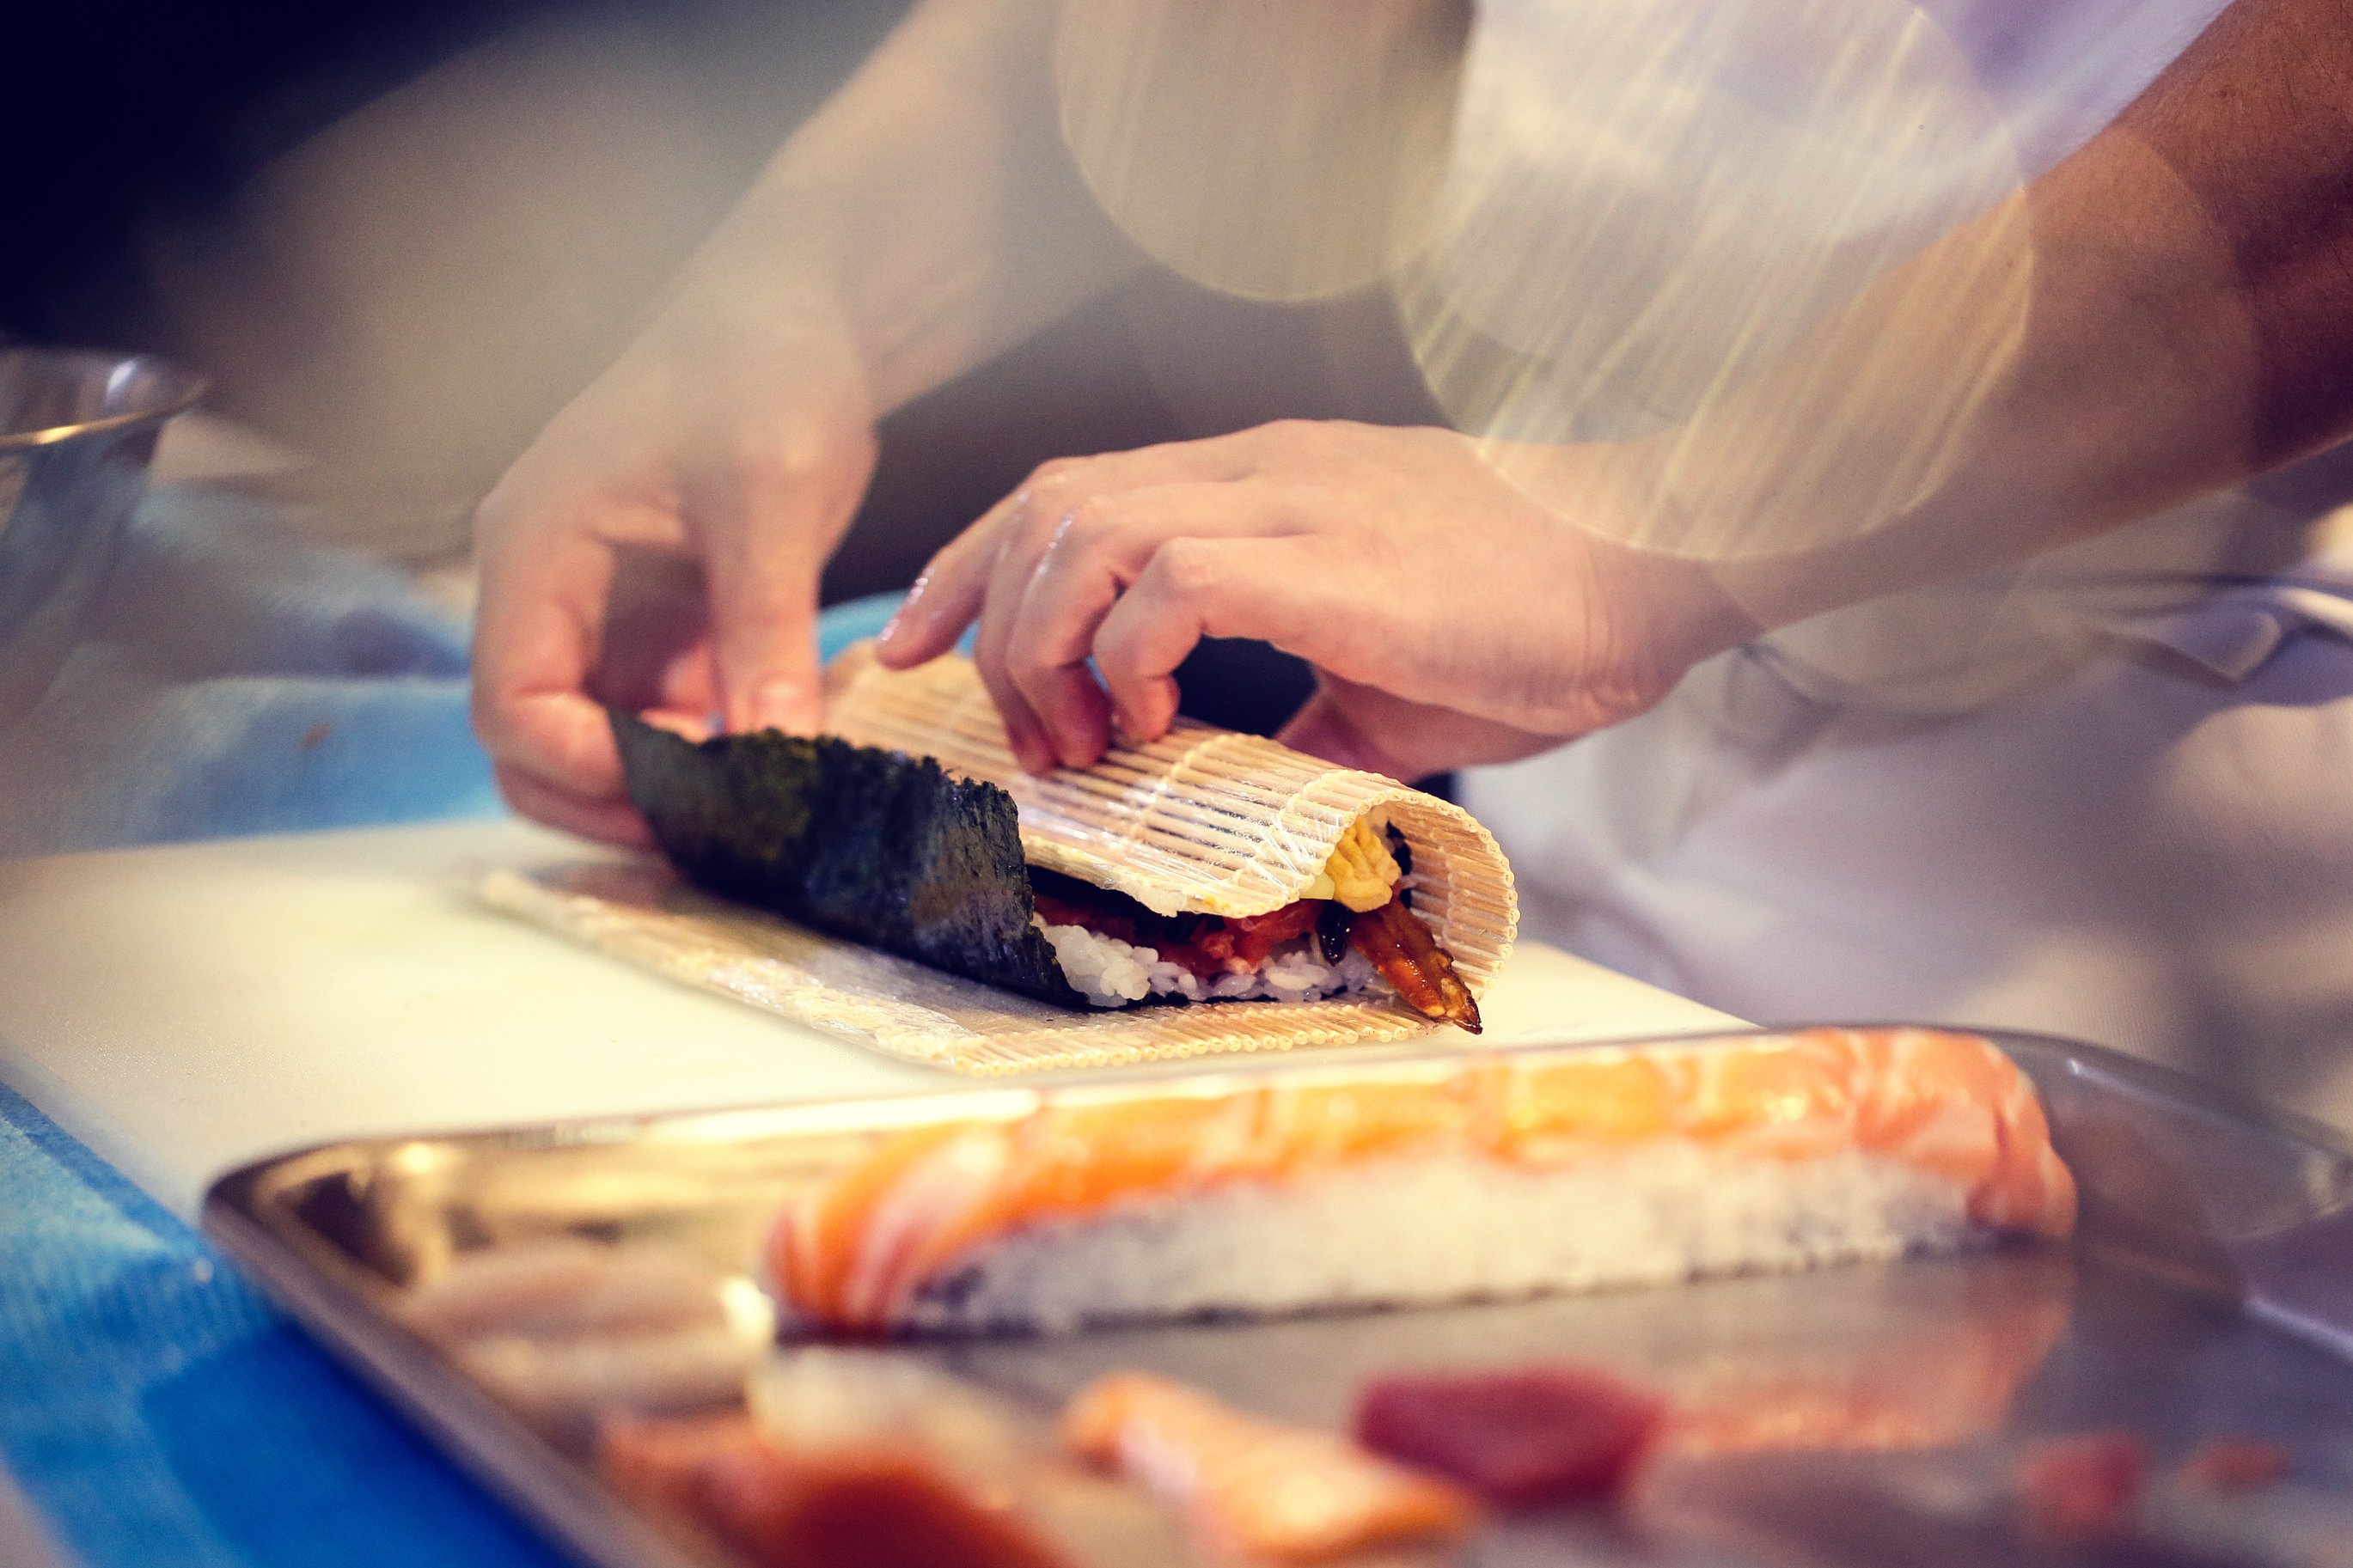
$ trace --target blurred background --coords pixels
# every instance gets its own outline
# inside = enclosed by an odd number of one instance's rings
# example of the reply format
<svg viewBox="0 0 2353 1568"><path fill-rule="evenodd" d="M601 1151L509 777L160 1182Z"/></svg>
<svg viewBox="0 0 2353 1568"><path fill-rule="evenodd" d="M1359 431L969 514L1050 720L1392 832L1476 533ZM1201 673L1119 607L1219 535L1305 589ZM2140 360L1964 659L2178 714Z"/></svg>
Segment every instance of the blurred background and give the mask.
<svg viewBox="0 0 2353 1568"><path fill-rule="evenodd" d="M654 292L793 126L828 94L905 9L894 0L765 5L729 0L581 5L540 0L366 0L334 7L243 0L207 9L133 0L43 12L35 45L16 50L0 113L15 144L54 148L17 182L14 237L0 256L0 327L41 341L158 350L199 366L215 380L207 412L278 442L344 525L388 553L426 558L459 547L464 510L543 420L611 357Z"/></svg>
<svg viewBox="0 0 2353 1568"><path fill-rule="evenodd" d="M157 479L226 484L296 504L287 514L305 536L420 572L461 609L470 507L539 427L626 343L670 275L799 121L817 110L906 11L905 0L373 0L330 7L255 0L199 8L142 0L44 9L10 60L0 120L15 145L50 148L13 184L11 240L0 249L0 336L164 353L213 379L204 414L173 428ZM1235 299L1164 271L1081 311L997 362L889 418L875 487L825 586L828 603L903 585L936 546L1046 458L1238 428L1282 413L1417 421L1436 418L1377 283L1299 309ZM1305 695L1304 670L1247 659L1250 679L1197 680L1208 717L1250 728L1271 728ZM1239 657L1212 647L1211 672Z"/></svg>

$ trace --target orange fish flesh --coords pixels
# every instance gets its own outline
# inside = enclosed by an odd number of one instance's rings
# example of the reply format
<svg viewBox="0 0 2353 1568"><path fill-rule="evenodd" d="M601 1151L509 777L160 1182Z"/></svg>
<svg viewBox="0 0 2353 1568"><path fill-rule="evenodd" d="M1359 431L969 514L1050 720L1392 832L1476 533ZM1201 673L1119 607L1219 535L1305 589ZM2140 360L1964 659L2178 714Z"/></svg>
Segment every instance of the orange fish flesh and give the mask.
<svg viewBox="0 0 2353 1568"><path fill-rule="evenodd" d="M1205 1095L1169 1094L1106 1103L1051 1100L1021 1120L938 1124L898 1133L786 1208L773 1247L774 1273L786 1302L806 1318L849 1331L882 1329L923 1286L990 1241L1044 1222L1140 1201L1174 1199L1236 1182L1284 1183L1359 1161L1429 1155L1482 1158L1528 1169L1561 1166L1655 1141L1683 1140L1731 1155L1799 1162L1861 1151L1927 1173L1965 1190L1968 1218L1990 1230L2062 1237L2073 1228L2076 1189L2055 1151L2032 1083L1995 1047L1978 1036L1927 1029L1820 1029L1730 1041L1542 1055L1467 1057L1443 1079L1266 1083Z"/></svg>
<svg viewBox="0 0 2353 1568"><path fill-rule="evenodd" d="M1064 1444L1074 1455L1122 1475L1184 1510L1194 1529L1214 1548L1251 1557L1294 1563L1320 1562L1377 1545L1449 1539L1467 1532L1477 1513L1470 1496L1449 1483L1395 1466L1332 1434L1250 1416L1176 1381L1141 1373L1116 1373L1096 1379L1066 1406L1060 1426Z"/></svg>

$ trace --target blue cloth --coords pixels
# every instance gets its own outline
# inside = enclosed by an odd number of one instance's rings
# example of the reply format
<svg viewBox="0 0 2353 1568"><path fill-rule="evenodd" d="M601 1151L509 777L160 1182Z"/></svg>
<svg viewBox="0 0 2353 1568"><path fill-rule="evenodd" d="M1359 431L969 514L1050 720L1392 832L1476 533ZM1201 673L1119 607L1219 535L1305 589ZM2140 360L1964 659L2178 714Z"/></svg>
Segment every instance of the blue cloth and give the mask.
<svg viewBox="0 0 2353 1568"><path fill-rule="evenodd" d="M272 1308L207 1244L8 1089L0 1086L0 1458L64 1551L88 1568L311 1568L320 1563L549 1568L564 1561ZM485 815L501 810L485 758L466 727L466 628L422 601L397 574L292 541L267 504L218 493L160 490L142 508L83 644L36 713L0 740L0 854ZM878 629L896 603L887 595L828 611L819 638L826 656Z"/></svg>
<svg viewBox="0 0 2353 1568"><path fill-rule="evenodd" d="M153 491L135 514L84 637L37 710L0 737L0 854L29 854L235 835L490 815L501 809L488 762L467 725L467 628L418 596L404 576L346 553L301 544L270 502L191 488Z"/></svg>
<svg viewBox="0 0 2353 1568"><path fill-rule="evenodd" d="M0 1454L63 1551L91 1568L253 1568L332 1563L477 1568L553 1568L565 1560L499 1506L263 1300L204 1241L11 1091L0 1087Z"/></svg>
<svg viewBox="0 0 2353 1568"><path fill-rule="evenodd" d="M466 626L420 598L406 577L352 554L301 543L273 503L217 490L158 489L138 510L85 637L37 711L0 737L0 855L24 855L269 832L293 832L495 815L503 809L468 717ZM828 658L855 638L875 635L898 604L895 594L836 605L820 622L820 649Z"/></svg>

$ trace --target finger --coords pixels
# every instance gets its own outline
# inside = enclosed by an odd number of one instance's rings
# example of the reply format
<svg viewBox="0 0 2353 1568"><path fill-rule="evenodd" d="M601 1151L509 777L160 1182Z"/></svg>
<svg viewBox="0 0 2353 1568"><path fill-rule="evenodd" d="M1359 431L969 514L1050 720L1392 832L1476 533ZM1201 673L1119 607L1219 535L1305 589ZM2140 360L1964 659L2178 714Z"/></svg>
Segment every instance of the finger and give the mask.
<svg viewBox="0 0 2353 1568"><path fill-rule="evenodd" d="M892 668L908 668L946 652L980 615L999 560L1008 551L1008 533L1024 531L1028 542L1014 552L1016 581L1035 561L1060 518L1087 497L1164 482L1233 480L1251 472L1252 449L1235 437L1224 437L1053 461L1040 467L929 563L880 642L883 661Z"/></svg>
<svg viewBox="0 0 2353 1568"><path fill-rule="evenodd" d="M1238 537L1273 532L1289 526L1292 513L1282 492L1259 483L1172 483L1103 495L1082 502L1064 519L1023 587L1002 654L1008 676L1027 701L1065 765L1084 765L1103 754L1114 719L1110 702L1088 665L1100 626L1119 597L1163 546L1178 537Z"/></svg>
<svg viewBox="0 0 2353 1568"><path fill-rule="evenodd" d="M1077 466L1073 461L1046 465L1028 484L998 504L973 531L975 549L957 564L961 576L956 588L959 620L952 634L960 634L964 624L979 619L973 654L977 671L1004 723L1008 747L1022 768L1032 773L1050 771L1060 759L1040 723L1006 672L1001 658L1007 628L1002 618L987 615L987 604L1005 591L999 584L1008 561L1018 557L1023 534L1039 513L1040 488L1056 473Z"/></svg>
<svg viewBox="0 0 2353 1568"><path fill-rule="evenodd" d="M602 707L586 695L596 658L612 563L608 549L583 534L520 528L486 545L483 565L483 595L473 654L472 710L475 728L496 763L530 773L554 789L584 800L614 800L623 794L619 761Z"/></svg>
<svg viewBox="0 0 2353 1568"><path fill-rule="evenodd" d="M1006 662L1020 599L1044 540L1040 537L1040 518L1061 515L1060 491L1039 488L1008 512L997 532L997 552L992 559L974 645L974 661L1004 721L1010 747L1025 770L1041 773L1059 763L1083 764L1056 743Z"/></svg>
<svg viewBox="0 0 2353 1568"><path fill-rule="evenodd" d="M1229 442L1176 443L1049 465L1037 475L1000 525L979 617L974 657L983 681L997 702L1017 755L1034 772L1053 764L1083 765L1100 755L1109 737L1109 714L1092 676L1077 668L1041 678L1041 685L1060 708L1059 729L1039 713L1008 662L1022 605L1035 574L1055 543L1090 515L1113 510L1136 491L1179 481L1229 489L1240 457Z"/></svg>
<svg viewBox="0 0 2353 1568"><path fill-rule="evenodd" d="M680 652L665 665L657 687L655 706L665 712L691 717L707 730L710 721L719 712L720 701L717 674L712 647L708 640L699 640Z"/></svg>
<svg viewBox="0 0 2353 1568"><path fill-rule="evenodd" d="M908 668L947 652L978 615L1002 532L1022 501L1024 491L1017 490L1004 498L934 555L915 579L907 595L878 637L878 656L888 668Z"/></svg>
<svg viewBox="0 0 2353 1568"><path fill-rule="evenodd" d="M684 497L689 523L706 560L720 710L732 732L772 728L810 732L821 722L822 704L816 633L819 575L830 546L863 489L865 468L831 458L811 462L788 455L756 455L732 464L723 480L690 486Z"/></svg>
<svg viewBox="0 0 2353 1568"><path fill-rule="evenodd" d="M547 826L623 847L651 848L655 843L638 813L626 801L588 800L559 790L520 770L503 767L496 770L496 780L503 795L519 814Z"/></svg>
<svg viewBox="0 0 2353 1568"><path fill-rule="evenodd" d="M1008 746L1022 769L1033 773L1049 772L1062 762L1060 752L1019 687L1013 682L1002 657L1008 631L1003 619L984 618L974 649L974 660L982 684L988 692L1004 724Z"/></svg>
<svg viewBox="0 0 2353 1568"><path fill-rule="evenodd" d="M1093 643L1094 664L1132 740L1147 741L1165 733L1175 716L1178 696L1172 674L1204 637L1259 638L1320 665L1335 640L1346 637L1354 608L1334 586L1331 563L1309 535L1173 539L1157 550L1103 619Z"/></svg>

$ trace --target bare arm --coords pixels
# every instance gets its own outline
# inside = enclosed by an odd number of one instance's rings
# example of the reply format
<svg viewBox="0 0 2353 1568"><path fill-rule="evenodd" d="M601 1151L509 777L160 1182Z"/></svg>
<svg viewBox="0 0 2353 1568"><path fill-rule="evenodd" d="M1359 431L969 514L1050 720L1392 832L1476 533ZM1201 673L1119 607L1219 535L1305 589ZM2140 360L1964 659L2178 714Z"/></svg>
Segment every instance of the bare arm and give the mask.
<svg viewBox="0 0 2353 1568"><path fill-rule="evenodd" d="M1810 346L1828 366L1894 365L1864 402L1808 408L1768 376L1747 408L1718 427L1687 430L1684 478L1662 484L1665 504L1690 509L1743 505L1768 529L1776 507L1841 505L1835 478L1810 482L1705 458L1774 436L1787 451L1808 456L1797 437L1810 422L1825 452L1852 457L1848 472L1883 473L1887 449L1951 391L1937 381L1952 360L1940 347L1969 290L1947 285L1991 260L2028 270L2027 306L2014 356L1967 424L1954 463L1882 531L1864 507L1848 515L1860 538L1779 561L1725 569L1726 585L1767 624L2011 560L2123 524L2300 458L2353 434L2353 6L2345 0L2239 0L2118 120L2021 196L1873 288ZM1710 469L1743 470L1743 483L1712 487Z"/></svg>
<svg viewBox="0 0 2353 1568"><path fill-rule="evenodd" d="M1088 761L1114 731L1156 735L1176 708L1171 672L1201 636L1267 637L1319 667L1323 692L1291 733L1299 744L1402 775L1525 753L1642 711L1694 663L1772 625L2008 561L2131 521L2353 434L2353 7L2345 0L2242 0L2116 124L2017 198L1870 286L1769 371L1683 427L1637 445L1481 452L1451 433L1302 425L1051 467L937 557L884 647L894 664L931 657L978 617L982 668L1027 765ZM1732 549L1680 552L1627 545L1680 538L1732 543Z"/></svg>
<svg viewBox="0 0 2353 1568"><path fill-rule="evenodd" d="M719 712L732 729L813 726L819 715L814 628L819 572L860 501L872 467L875 419L1023 337L1137 264L1061 153L1050 76L1053 0L930 0L911 16L841 92L783 148L754 188L682 272L659 312L615 364L554 420L484 502L478 523L484 590L475 658L475 719L511 802L530 816L600 837L641 842L644 829L627 802L602 704L620 703L689 728Z"/></svg>
<svg viewBox="0 0 2353 1568"><path fill-rule="evenodd" d="M1060 140L1051 66L1056 0L929 0L912 15L833 100L787 142L685 274L683 292L708 289L737 319L754 321L790 295L814 288L839 305L857 332L879 412L955 377L1117 281L1142 260L1102 214L1070 163Z"/></svg>

